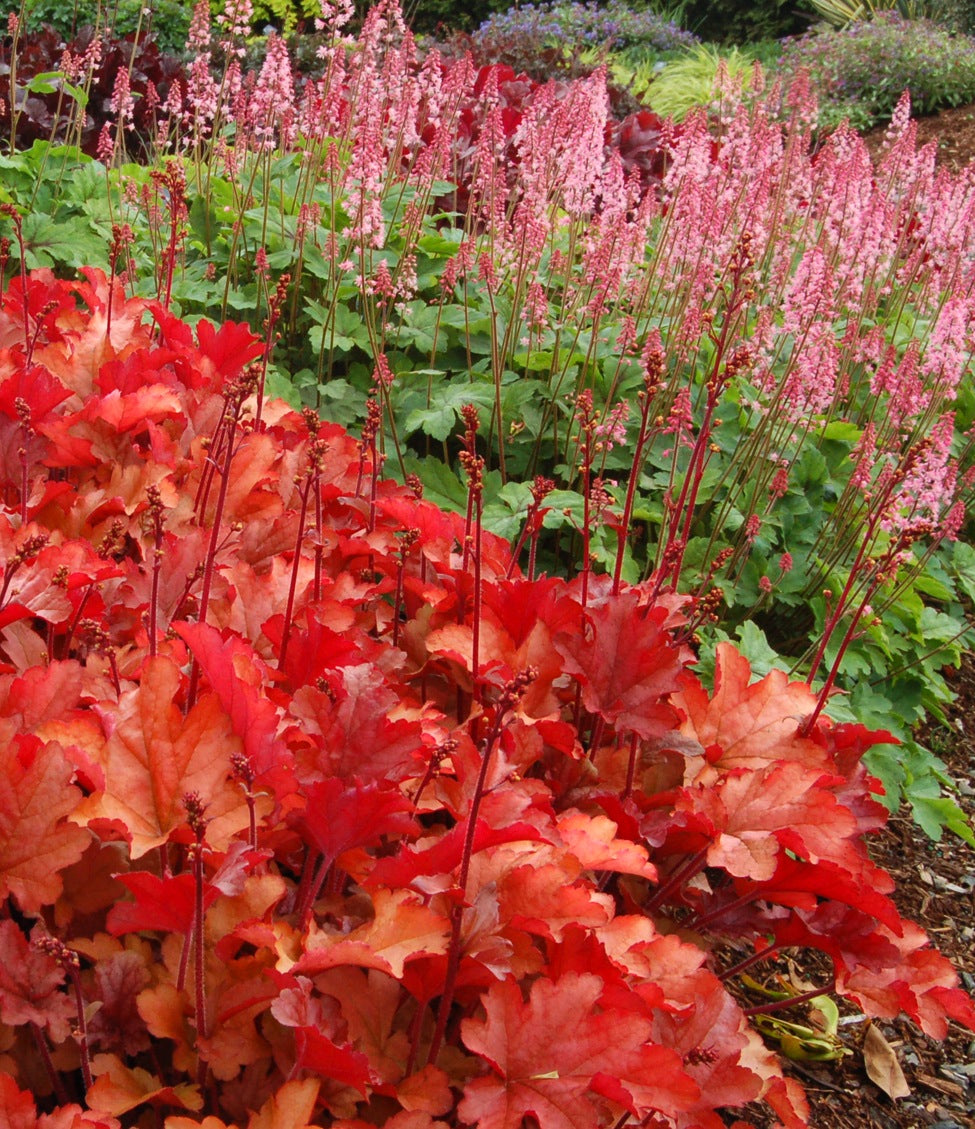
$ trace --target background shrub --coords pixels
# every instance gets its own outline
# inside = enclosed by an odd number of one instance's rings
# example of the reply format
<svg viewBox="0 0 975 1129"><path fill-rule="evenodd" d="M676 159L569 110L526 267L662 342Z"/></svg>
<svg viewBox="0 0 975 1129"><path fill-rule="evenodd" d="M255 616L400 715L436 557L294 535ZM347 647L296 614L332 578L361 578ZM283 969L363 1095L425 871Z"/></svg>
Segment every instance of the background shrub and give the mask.
<svg viewBox="0 0 975 1129"><path fill-rule="evenodd" d="M12 67L13 44L0 44L0 130L13 147L26 148L38 141L75 144L90 157L96 154L102 128L108 125L110 133L117 133L113 97L117 74L127 71L133 100L131 130L124 130L125 145L131 153L138 155L154 133L157 108L164 103L174 82L185 86L185 74L178 58L162 52L153 38L103 35L97 65L83 66L94 35L90 24L76 36L66 40L48 25L37 31L19 35L16 44L16 68ZM66 54L79 61L83 71L70 83L59 74ZM11 96L11 71L15 73L16 96ZM77 102L76 112L65 109Z"/></svg>
<svg viewBox="0 0 975 1129"><path fill-rule="evenodd" d="M822 28L786 43L782 63L788 72L807 67L820 102L820 126L832 127L849 114L853 126L859 130L889 119L903 90L909 90L914 113L925 114L946 106L957 106L975 99L975 40L949 31L929 20L907 20L892 11L841 30Z"/></svg>
<svg viewBox="0 0 975 1129"><path fill-rule="evenodd" d="M590 2L526 4L495 15L483 23L474 36L475 40L485 40L512 32L530 35L541 45L565 45L569 47L595 45L617 50L633 47L649 48L660 54L683 50L697 42L696 36L680 27L676 22L647 9L634 8L615 0L603 6Z"/></svg>
<svg viewBox="0 0 975 1129"><path fill-rule="evenodd" d="M802 32L810 22L810 17L798 11L792 0L761 0L751 5L743 5L736 0L690 0L684 9L684 23L703 39L726 43L742 44L751 41L788 36Z"/></svg>
<svg viewBox="0 0 975 1129"><path fill-rule="evenodd" d="M70 39L85 27L110 29L113 35L121 38L137 33L141 36L150 34L163 52L180 53L185 51L192 6L175 0L151 0L147 3L136 0L119 0L114 4L105 5L95 0L77 0L69 5L56 0L27 0L24 10L27 27L37 30L44 24L51 25L64 39Z"/></svg>

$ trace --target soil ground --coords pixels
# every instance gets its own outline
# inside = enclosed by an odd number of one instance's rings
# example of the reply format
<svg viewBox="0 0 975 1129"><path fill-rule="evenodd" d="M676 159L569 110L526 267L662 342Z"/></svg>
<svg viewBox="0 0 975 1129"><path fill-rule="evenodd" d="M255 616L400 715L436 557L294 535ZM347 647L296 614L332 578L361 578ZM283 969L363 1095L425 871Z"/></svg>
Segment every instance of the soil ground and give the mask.
<svg viewBox="0 0 975 1129"><path fill-rule="evenodd" d="M938 142L938 156L941 163L954 171L959 171L975 158L975 104L956 108L943 110L933 115L917 119L919 144L923 145L933 140ZM865 134L865 140L872 153L876 154L882 145L886 127L881 127Z"/></svg>
<svg viewBox="0 0 975 1129"><path fill-rule="evenodd" d="M805 1086L812 1108L811 1125L820 1129L975 1129L975 1035L954 1024L944 1044L927 1038L908 1022L874 1024L895 1051L911 1093L894 1101L867 1078L862 1048L867 1025L850 1012L840 1030L844 1041L852 1053L839 1062L826 1064L794 1063L787 1067ZM932 843L904 812L892 818L886 829L872 840L871 855L894 876L898 889L894 897L902 916L921 924L936 945L954 963L967 990L975 996L975 850L955 836L946 835L940 843ZM975 656L971 656L961 670L951 672L957 699L950 711L950 728L932 727L926 736L927 743L942 757L959 789L956 799L971 819L975 817ZM956 172L975 160L975 104L918 119L918 142L937 140L939 161ZM826 969L811 965L799 967L799 974L814 983L824 982ZM883 144L884 127L866 134L867 146L875 156ZM761 1115L748 1111L757 1126L763 1124Z"/></svg>

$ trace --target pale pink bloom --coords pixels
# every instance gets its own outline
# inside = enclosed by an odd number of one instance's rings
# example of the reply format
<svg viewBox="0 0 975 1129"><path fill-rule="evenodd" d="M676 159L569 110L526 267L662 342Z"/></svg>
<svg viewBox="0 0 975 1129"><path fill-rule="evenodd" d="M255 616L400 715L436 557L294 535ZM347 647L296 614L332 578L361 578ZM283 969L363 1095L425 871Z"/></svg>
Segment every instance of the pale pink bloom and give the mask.
<svg viewBox="0 0 975 1129"><path fill-rule="evenodd" d="M112 110L117 116L117 123L119 128L134 128L132 121L134 110L134 99L131 93L128 70L121 68L116 73L110 105Z"/></svg>
<svg viewBox="0 0 975 1129"><path fill-rule="evenodd" d="M789 370L781 391L781 405L790 418L796 421L824 413L837 397L840 354L831 323L818 321L809 326L790 362Z"/></svg>
<svg viewBox="0 0 975 1129"><path fill-rule="evenodd" d="M950 511L956 500L957 467L951 457L951 446L954 433L954 412L946 412L939 418L924 441L918 454L909 452L906 458L906 473L897 491L887 517L881 527L888 529L900 528L905 519L912 522L927 520L936 524Z"/></svg>
<svg viewBox="0 0 975 1129"><path fill-rule="evenodd" d="M251 0L226 0L224 8L216 17L216 22L222 33L220 46L229 55L234 55L241 59L247 54L244 42L250 33L250 28L253 17L253 6Z"/></svg>
<svg viewBox="0 0 975 1129"><path fill-rule="evenodd" d="M210 9L208 0L198 0L193 9L193 14L188 32L187 46L190 51L196 53L209 52L211 47L211 28Z"/></svg>
<svg viewBox="0 0 975 1129"><path fill-rule="evenodd" d="M396 296L403 301L411 299L415 294L418 288L417 265L417 259L414 253L403 254L398 265L396 284Z"/></svg>
<svg viewBox="0 0 975 1129"><path fill-rule="evenodd" d="M211 74L209 52L204 52L194 57L187 73L187 109L189 117L188 127L197 138L204 138L209 134L218 106L218 88ZM178 84L173 82L170 93L178 89Z"/></svg>
<svg viewBox="0 0 975 1129"><path fill-rule="evenodd" d="M625 444L627 435L626 423L629 417L630 407L629 402L625 400L620 400L599 425L596 426L594 434L597 440L601 442L603 449L607 451Z"/></svg>
<svg viewBox="0 0 975 1129"><path fill-rule="evenodd" d="M92 38L85 51L84 56L84 65L83 70L87 72L94 72L100 66L103 48L101 36L97 35Z"/></svg>
<svg viewBox="0 0 975 1129"><path fill-rule="evenodd" d="M875 468L876 450L876 430L874 425L871 421L863 430L850 456L854 466L854 470L850 478L850 487L864 495L870 490Z"/></svg>
<svg viewBox="0 0 975 1129"><path fill-rule="evenodd" d="M114 132L109 122L106 121L102 126L96 144L96 153L97 159L106 165L111 165L114 156L115 146Z"/></svg>
<svg viewBox="0 0 975 1129"><path fill-rule="evenodd" d="M381 259L377 265L372 278L367 283L368 292L382 299L391 299L395 293L395 288L388 263L385 259Z"/></svg>
<svg viewBox="0 0 975 1129"><path fill-rule="evenodd" d="M305 203L300 205L298 218L296 226L296 236L299 241L303 240L309 231L318 227L321 222L321 206L317 201L310 204Z"/></svg>
<svg viewBox="0 0 975 1129"><path fill-rule="evenodd" d="M922 376L929 378L929 383L937 384L943 393L953 395L971 361L971 352L969 344L969 325L971 321L971 303L960 297L954 296L948 299L939 314L926 345L920 371Z"/></svg>
<svg viewBox="0 0 975 1129"><path fill-rule="evenodd" d="M281 37L272 33L267 40L266 55L248 109L249 113L248 120L259 147L270 149L275 147L276 139L284 150L293 142L295 130L295 111L294 88L291 64L286 45Z"/></svg>
<svg viewBox="0 0 975 1129"><path fill-rule="evenodd" d="M899 428L907 426L926 410L931 400L930 392L925 387L920 375L920 345L916 338L912 338L908 343L903 356L892 377L887 415L892 427Z"/></svg>
<svg viewBox="0 0 975 1129"><path fill-rule="evenodd" d="M486 284L489 289L495 289L497 285L496 264L489 252L482 252L478 258L478 279Z"/></svg>
<svg viewBox="0 0 975 1129"><path fill-rule="evenodd" d="M967 514L965 504L961 501L957 501L944 516L941 523L941 533L948 541L956 541L965 523Z"/></svg>
<svg viewBox="0 0 975 1129"><path fill-rule="evenodd" d="M316 31L325 32L332 37L337 37L354 16L355 12L354 0L319 0L321 15L321 19L316 19L315 23Z"/></svg>
<svg viewBox="0 0 975 1129"><path fill-rule="evenodd" d="M815 319L830 319L833 313L833 272L820 246L813 246L803 256L785 292L782 328L785 333L794 335L798 339Z"/></svg>
<svg viewBox="0 0 975 1129"><path fill-rule="evenodd" d="M74 55L70 50L65 49L62 53L59 63L59 69L64 73L66 80L72 83L77 83L84 73L84 55Z"/></svg>

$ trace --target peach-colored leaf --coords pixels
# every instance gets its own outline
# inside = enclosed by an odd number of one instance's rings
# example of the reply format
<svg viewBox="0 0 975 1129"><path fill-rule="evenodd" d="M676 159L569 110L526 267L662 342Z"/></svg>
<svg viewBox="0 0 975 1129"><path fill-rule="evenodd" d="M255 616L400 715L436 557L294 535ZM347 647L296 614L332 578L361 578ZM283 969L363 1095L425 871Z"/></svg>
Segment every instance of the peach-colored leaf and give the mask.
<svg viewBox="0 0 975 1129"><path fill-rule="evenodd" d="M98 1076L87 1094L87 1104L93 1110L114 1115L121 1115L145 1103L158 1103L194 1111L202 1108L203 1100L196 1086L187 1084L171 1087L163 1085L160 1079L141 1068L127 1068L115 1055L99 1054L92 1061L92 1073Z"/></svg>
<svg viewBox="0 0 975 1129"><path fill-rule="evenodd" d="M260 1111L252 1115L248 1124L248 1129L304 1129L311 1124L320 1083L319 1079L310 1078L302 1080L294 1080L286 1082L265 1102Z"/></svg>
<svg viewBox="0 0 975 1129"><path fill-rule="evenodd" d="M407 960L421 955L440 954L446 952L450 929L447 919L421 904L417 896L406 890L392 892L380 888L373 895L375 917L369 922L345 934L313 930L308 939L306 951L292 971L311 975L339 965L350 965L378 969L400 979Z"/></svg>
<svg viewBox="0 0 975 1129"><path fill-rule="evenodd" d="M52 741L43 745L34 737L13 738L6 723L7 732L0 735L0 860L0 900L11 894L26 914L37 915L43 906L55 903L62 890L61 871L77 862L90 841L90 833L67 820L81 798L81 792L71 782L73 771L60 746Z"/></svg>
<svg viewBox="0 0 975 1129"><path fill-rule="evenodd" d="M106 787L80 804L76 817L79 821L103 818L122 821L129 833L133 859L166 842L172 830L185 822L184 794L195 791L207 802L207 842L215 849L226 849L230 836L248 823L247 807L241 790L230 777L229 756L240 744L232 732L230 721L213 693L204 695L185 718L175 703L180 689L180 670L170 658L162 656L147 660L139 687L123 692L115 713L115 723L101 753Z"/></svg>

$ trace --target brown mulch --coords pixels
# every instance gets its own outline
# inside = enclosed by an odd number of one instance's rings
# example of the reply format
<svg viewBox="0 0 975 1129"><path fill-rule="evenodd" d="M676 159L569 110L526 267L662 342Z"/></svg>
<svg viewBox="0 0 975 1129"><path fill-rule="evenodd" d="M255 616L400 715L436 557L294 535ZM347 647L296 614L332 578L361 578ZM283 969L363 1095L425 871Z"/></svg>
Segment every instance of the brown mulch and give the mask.
<svg viewBox="0 0 975 1129"><path fill-rule="evenodd" d="M919 144L924 145L931 141L938 141L938 160L946 167L954 171L959 171L975 158L975 104L962 107L942 110L937 113L917 120ZM883 144L884 135L887 127L883 126L872 130L863 136L873 156L878 154Z"/></svg>
<svg viewBox="0 0 975 1129"><path fill-rule="evenodd" d="M894 1101L867 1077L862 1050L866 1024L842 1005L841 1036L852 1053L834 1064L797 1063L786 1066L804 1085L811 1102L811 1126L823 1129L975 1129L975 1034L953 1023L944 1044L930 1040L908 1022L879 1023L875 1025L895 1051L911 1093ZM953 835L946 834L940 843L931 842L904 811L871 841L871 857L893 875L897 888L893 898L902 916L923 926L934 944L955 964L965 988L975 996L975 850ZM951 727L932 726L925 735L926 743L942 758L959 789L955 800L975 822L975 655L951 676L958 698L950 710ZM918 142L937 140L939 162L956 172L975 160L975 104L918 119ZM864 135L869 149L875 157L884 143L884 127ZM811 964L798 970L812 982L823 982L824 976L813 955ZM751 1109L745 1112L756 1125L763 1125L762 1116Z"/></svg>

